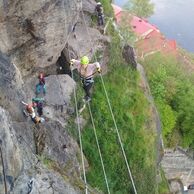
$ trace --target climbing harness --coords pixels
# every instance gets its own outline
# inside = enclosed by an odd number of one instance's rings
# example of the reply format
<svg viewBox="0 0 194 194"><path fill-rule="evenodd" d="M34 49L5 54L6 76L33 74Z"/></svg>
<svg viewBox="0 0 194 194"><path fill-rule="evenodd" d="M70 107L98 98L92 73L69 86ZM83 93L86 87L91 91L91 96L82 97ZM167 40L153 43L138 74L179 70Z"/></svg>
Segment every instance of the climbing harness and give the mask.
<svg viewBox="0 0 194 194"><path fill-rule="evenodd" d="M33 182L34 182L32 178L27 184L28 188L27 194L30 194L33 188Z"/></svg>
<svg viewBox="0 0 194 194"><path fill-rule="evenodd" d="M85 78L81 77L81 80L82 84L87 86L88 85L91 83L95 83L94 82L93 78Z"/></svg>

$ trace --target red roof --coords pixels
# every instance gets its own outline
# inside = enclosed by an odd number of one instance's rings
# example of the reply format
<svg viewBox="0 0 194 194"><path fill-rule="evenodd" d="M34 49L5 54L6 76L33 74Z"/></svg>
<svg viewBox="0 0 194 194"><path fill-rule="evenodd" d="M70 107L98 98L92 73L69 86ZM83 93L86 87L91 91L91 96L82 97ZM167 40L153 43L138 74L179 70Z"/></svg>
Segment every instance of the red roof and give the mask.
<svg viewBox="0 0 194 194"><path fill-rule="evenodd" d="M176 49L177 48L176 43L176 41L174 40L168 40L168 44L174 49Z"/></svg>
<svg viewBox="0 0 194 194"><path fill-rule="evenodd" d="M122 17L126 19L128 18L129 22L129 23L132 27L134 31L137 35L144 35L144 33L148 33L154 30L159 31L157 27L149 23L147 22L149 21L140 18L136 16L130 15L127 11L121 10L123 9L118 6L113 4L112 5L116 19L116 20L118 23L120 22Z"/></svg>
<svg viewBox="0 0 194 194"><path fill-rule="evenodd" d="M122 8L116 5L112 4L112 5L114 12L116 18L122 11Z"/></svg>
<svg viewBox="0 0 194 194"><path fill-rule="evenodd" d="M135 33L137 33L139 35L143 35L149 33L154 30L159 32L158 28L155 26L147 22L147 21L136 16L133 16L131 21L130 23Z"/></svg>
<svg viewBox="0 0 194 194"><path fill-rule="evenodd" d="M164 37L161 33L154 30L153 31L144 37L144 39L140 39L140 40L136 42L136 45L138 49L138 55L141 56L146 55L144 54L150 53L156 51L160 51L167 54L168 53L172 53L176 54L176 41L174 40L169 40Z"/></svg>
<svg viewBox="0 0 194 194"><path fill-rule="evenodd" d="M117 23L119 23L122 21L127 22L125 25L129 24L132 28L136 35L140 36L142 38L138 40L137 45L138 49L142 54L149 53L155 51L162 51L166 53L171 52L175 53L176 51L176 41L174 40L169 40L164 37L156 26L151 24L146 20L130 14L129 12L123 10L118 6L112 4L114 11ZM124 18L124 20L121 19Z"/></svg>

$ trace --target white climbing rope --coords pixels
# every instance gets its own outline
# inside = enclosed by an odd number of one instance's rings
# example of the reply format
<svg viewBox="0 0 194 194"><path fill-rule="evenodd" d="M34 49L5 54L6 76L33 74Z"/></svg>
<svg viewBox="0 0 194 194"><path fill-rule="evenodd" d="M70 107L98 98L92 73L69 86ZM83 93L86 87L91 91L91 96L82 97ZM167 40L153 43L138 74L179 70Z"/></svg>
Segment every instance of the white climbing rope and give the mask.
<svg viewBox="0 0 194 194"><path fill-rule="evenodd" d="M83 150L82 141L81 133L80 120L78 110L77 96L75 86L73 87L74 99L75 103L76 113L77 124L78 132L80 147L81 156L82 166L84 180L85 188L85 194L88 194L88 189L86 175L85 165L84 158ZM69 60L71 60L71 57L69 51L68 41L72 33L72 30L68 35L66 40L67 48L69 55ZM74 79L73 72L72 68L71 71L72 79ZM78 19L78 14L77 17Z"/></svg>
<svg viewBox="0 0 194 194"><path fill-rule="evenodd" d="M106 173L103 160L100 148L98 139L96 131L96 128L94 122L93 116L91 110L90 103L88 103L88 107L91 119L92 125L93 125L93 129L95 137L98 150L100 158L103 171L105 180L108 193L109 194L110 194L110 190L108 182Z"/></svg>
<svg viewBox="0 0 194 194"><path fill-rule="evenodd" d="M119 131L117 125L112 109L112 108L108 95L104 82L102 75L100 73L100 77L102 82L103 87L106 97L110 111L115 127L117 134L120 145L122 152L127 168L130 179L132 183L133 189L135 193L136 194L137 194L137 192L133 178L129 165L126 155L123 145ZM87 26L85 18L83 11L84 10L81 10L83 18L85 25L85 27L92 47L92 43L91 38L89 32L87 28ZM94 52L95 59L97 62L97 58L95 53Z"/></svg>
<svg viewBox="0 0 194 194"><path fill-rule="evenodd" d="M131 180L132 184L135 194L137 194L137 192L134 182L133 178L128 162L125 151L123 145L120 135L117 125L112 109L112 108L108 95L107 91L105 87L104 81L101 74L100 75L102 83L105 93L109 107L111 113L111 117L112 116L115 127L119 141L121 148L124 159L128 170L129 176Z"/></svg>
<svg viewBox="0 0 194 194"><path fill-rule="evenodd" d="M86 173L84 159L83 148L82 143L81 132L80 121L78 111L77 100L77 96L75 86L74 87L74 97L75 103L76 113L77 123L78 129L79 141L80 145L81 153L82 166L84 179L85 187L85 193L88 194L87 182L86 177ZM73 80L73 72L71 69L72 78Z"/></svg>

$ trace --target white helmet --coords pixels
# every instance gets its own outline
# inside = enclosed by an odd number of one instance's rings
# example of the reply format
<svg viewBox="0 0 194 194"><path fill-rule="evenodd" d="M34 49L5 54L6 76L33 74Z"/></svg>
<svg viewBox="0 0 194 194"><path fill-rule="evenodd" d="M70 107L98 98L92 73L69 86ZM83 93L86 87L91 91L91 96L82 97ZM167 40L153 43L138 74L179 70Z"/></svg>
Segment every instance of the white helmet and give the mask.
<svg viewBox="0 0 194 194"><path fill-rule="evenodd" d="M97 2L97 5L101 5L101 2Z"/></svg>

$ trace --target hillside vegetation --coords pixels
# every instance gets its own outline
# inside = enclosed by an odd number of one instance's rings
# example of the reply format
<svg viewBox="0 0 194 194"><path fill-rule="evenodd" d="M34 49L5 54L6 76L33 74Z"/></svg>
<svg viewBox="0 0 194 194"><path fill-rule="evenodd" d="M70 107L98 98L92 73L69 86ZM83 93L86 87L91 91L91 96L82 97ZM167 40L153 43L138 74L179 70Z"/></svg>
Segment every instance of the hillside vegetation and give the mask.
<svg viewBox="0 0 194 194"><path fill-rule="evenodd" d="M155 101L159 110L163 126L163 136L165 140L166 145L172 147L178 144L187 147L194 147L194 127L193 129L194 121L194 84L194 77L192 72L188 73L184 65L180 64L175 58L168 56L164 56L158 53L148 57L142 62L146 70L153 95L154 95Z"/></svg>

